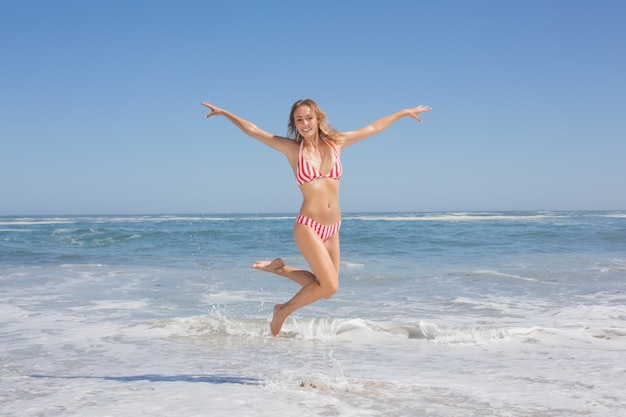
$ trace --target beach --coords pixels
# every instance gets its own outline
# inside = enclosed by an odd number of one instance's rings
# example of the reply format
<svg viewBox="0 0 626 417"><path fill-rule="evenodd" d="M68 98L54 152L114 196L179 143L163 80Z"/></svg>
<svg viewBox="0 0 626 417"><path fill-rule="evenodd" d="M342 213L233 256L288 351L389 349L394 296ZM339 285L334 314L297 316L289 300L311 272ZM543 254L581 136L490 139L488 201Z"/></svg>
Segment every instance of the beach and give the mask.
<svg viewBox="0 0 626 417"><path fill-rule="evenodd" d="M107 216L60 216L0 217L0 415L7 416L376 416L615 416L626 408L626 212L533 212L344 213L341 235L342 253L340 287L336 295L299 310L286 321L279 338L268 331L273 305L287 301L299 288L288 280L249 268L256 260L282 257L287 265L306 267L292 240L293 214L262 214Z"/></svg>

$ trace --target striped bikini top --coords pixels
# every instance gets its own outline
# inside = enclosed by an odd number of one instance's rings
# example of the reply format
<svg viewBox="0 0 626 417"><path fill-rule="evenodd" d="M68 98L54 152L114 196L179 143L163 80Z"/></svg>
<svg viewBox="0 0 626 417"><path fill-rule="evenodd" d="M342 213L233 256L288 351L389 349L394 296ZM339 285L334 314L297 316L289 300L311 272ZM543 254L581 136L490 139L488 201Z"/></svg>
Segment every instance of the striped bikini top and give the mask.
<svg viewBox="0 0 626 417"><path fill-rule="evenodd" d="M335 157L335 163L328 174L324 175L308 162L303 155L303 147L304 141L300 142L296 179L299 186L319 178L328 178L338 180L340 180L342 173L342 166L339 155L335 147L328 141L324 140L325 143L329 145L333 152Z"/></svg>

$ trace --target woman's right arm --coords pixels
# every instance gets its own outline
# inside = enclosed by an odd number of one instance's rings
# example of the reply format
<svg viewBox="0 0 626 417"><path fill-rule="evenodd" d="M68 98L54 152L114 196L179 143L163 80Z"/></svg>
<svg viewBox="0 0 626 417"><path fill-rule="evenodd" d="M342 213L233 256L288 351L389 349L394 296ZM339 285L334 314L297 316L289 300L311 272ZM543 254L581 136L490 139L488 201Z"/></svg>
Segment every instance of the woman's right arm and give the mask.
<svg viewBox="0 0 626 417"><path fill-rule="evenodd" d="M271 134L259 128L253 123L238 116L228 111L215 106L206 102L200 103L212 111L204 117L207 118L214 116L224 116L234 125L247 135L254 138L279 151L287 155L289 149L291 149L295 143L293 140Z"/></svg>

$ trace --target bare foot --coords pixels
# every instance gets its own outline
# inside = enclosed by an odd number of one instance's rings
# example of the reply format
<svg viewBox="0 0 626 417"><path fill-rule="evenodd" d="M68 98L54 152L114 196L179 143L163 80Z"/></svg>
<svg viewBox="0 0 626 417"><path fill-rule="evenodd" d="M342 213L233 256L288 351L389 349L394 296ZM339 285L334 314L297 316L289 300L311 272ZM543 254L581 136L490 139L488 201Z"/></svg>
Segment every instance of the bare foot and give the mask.
<svg viewBox="0 0 626 417"><path fill-rule="evenodd" d="M272 320L270 324L270 331L274 337L278 337L279 334L286 317L282 311L286 304L278 304L274 306L274 315Z"/></svg>
<svg viewBox="0 0 626 417"><path fill-rule="evenodd" d="M278 274L279 271L285 266L281 258L277 258L271 261L258 261L250 267L254 269Z"/></svg>

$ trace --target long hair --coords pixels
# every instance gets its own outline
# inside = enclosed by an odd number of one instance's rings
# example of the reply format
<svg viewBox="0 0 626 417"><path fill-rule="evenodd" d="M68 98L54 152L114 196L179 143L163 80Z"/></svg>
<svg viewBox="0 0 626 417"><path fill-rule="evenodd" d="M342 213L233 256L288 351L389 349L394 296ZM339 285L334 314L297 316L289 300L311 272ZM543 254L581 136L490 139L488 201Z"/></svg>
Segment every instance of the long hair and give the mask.
<svg viewBox="0 0 626 417"><path fill-rule="evenodd" d="M303 105L310 107L310 108L318 120L318 132L321 137L338 145L341 141L341 134L329 124L326 114L313 99L303 99L295 102L292 107L290 112L287 135L297 143L301 143L303 139L295 125L294 114L297 108Z"/></svg>

